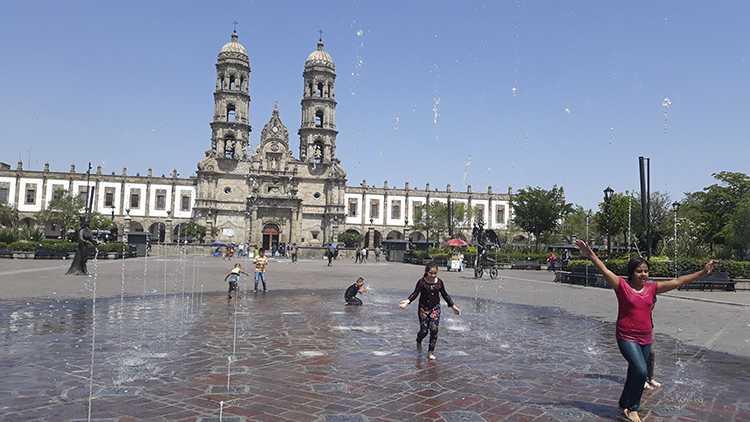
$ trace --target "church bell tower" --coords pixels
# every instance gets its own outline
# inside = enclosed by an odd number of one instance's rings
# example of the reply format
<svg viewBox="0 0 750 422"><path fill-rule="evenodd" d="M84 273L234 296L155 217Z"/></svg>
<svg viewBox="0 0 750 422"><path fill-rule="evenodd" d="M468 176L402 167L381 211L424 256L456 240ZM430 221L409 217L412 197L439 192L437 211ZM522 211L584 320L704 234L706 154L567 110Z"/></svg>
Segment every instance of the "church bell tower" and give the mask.
<svg viewBox="0 0 750 422"><path fill-rule="evenodd" d="M298 133L300 137L300 161L310 164L332 165L335 156L336 138L337 134L335 122L336 103L334 95L335 71L335 65L330 55L323 50L322 38L317 45L317 50L311 53L307 59L303 73L304 83L304 94L301 102L302 110L302 122Z"/></svg>

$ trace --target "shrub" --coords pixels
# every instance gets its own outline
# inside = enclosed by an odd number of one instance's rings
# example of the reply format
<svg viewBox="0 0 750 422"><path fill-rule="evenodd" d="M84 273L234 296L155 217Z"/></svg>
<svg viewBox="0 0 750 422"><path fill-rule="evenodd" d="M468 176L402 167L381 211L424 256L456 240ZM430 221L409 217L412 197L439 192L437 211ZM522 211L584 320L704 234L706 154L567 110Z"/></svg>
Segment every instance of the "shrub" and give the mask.
<svg viewBox="0 0 750 422"><path fill-rule="evenodd" d="M8 244L15 242L19 240L18 235L18 230L15 228L0 228L0 242Z"/></svg>
<svg viewBox="0 0 750 422"><path fill-rule="evenodd" d="M9 249L15 251L26 252L36 251L40 244L36 242L18 241L10 244Z"/></svg>

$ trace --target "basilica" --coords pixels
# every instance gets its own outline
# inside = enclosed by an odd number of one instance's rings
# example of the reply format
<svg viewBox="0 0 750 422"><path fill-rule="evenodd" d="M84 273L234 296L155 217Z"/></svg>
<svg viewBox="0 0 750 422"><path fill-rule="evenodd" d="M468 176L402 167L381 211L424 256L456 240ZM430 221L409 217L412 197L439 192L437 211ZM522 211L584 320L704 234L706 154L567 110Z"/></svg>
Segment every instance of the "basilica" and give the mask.
<svg viewBox="0 0 750 422"><path fill-rule="evenodd" d="M235 32L219 52L217 62L211 139L204 158L198 163L195 176L180 178L176 170L170 175L154 176L150 168L146 175L129 174L125 167L121 174L103 174L100 167L80 172L72 164L69 172L51 172L47 163L43 171L24 170L20 161L15 169L4 163L0 165L0 201L15 205L24 224L35 225L34 213L42 210L60 188L91 199L94 210L112 217L120 233L151 232L154 241L173 242L180 239L180 226L192 221L208 228L210 241L257 244L267 248L283 243L315 248L336 240L339 233L348 232L366 235L366 244L376 246L386 239L424 240L427 234L410 228L415 216L426 202L463 203L475 209L487 228L505 230L511 217L511 188L507 193L473 192L469 185L466 192L452 192L449 184L446 189L410 188L408 181L401 187L389 187L387 180L379 187L362 182L348 187L345 166L336 156L336 132L335 65L321 39L304 64L300 127L296 131L299 150L292 150L289 130L281 120L278 109L270 110L270 118L261 129L259 144L252 150L249 141L253 118L249 115L251 70L247 53ZM58 228L48 224L45 230L48 237L62 236ZM458 232L457 237L471 237Z"/></svg>

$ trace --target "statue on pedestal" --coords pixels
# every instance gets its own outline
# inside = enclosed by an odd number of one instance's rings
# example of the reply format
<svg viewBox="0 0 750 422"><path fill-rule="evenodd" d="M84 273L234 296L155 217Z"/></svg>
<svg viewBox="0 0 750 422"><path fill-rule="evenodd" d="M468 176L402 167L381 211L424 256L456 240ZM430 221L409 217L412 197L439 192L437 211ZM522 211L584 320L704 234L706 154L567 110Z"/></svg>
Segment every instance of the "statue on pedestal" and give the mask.
<svg viewBox="0 0 750 422"><path fill-rule="evenodd" d="M91 216L80 216L80 225L78 246L77 247L75 256L71 265L65 275L87 275L87 262L89 250L88 244L91 243L96 247L98 243L93 237L90 228Z"/></svg>

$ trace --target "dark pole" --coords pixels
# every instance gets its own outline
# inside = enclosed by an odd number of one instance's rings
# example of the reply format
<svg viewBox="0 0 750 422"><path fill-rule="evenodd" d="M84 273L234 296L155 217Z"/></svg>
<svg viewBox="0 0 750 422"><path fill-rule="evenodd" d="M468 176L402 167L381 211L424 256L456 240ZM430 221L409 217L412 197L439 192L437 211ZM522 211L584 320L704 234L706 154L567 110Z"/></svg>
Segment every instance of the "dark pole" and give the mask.
<svg viewBox="0 0 750 422"><path fill-rule="evenodd" d="M650 262L651 255L652 241L652 236L650 214L650 158L646 158L647 166L647 217L648 221L647 232L647 258Z"/></svg>
<svg viewBox="0 0 750 422"><path fill-rule="evenodd" d="M87 217L91 212L93 203L93 197L90 192L90 173L92 166L90 162L89 163L87 173L87 187L86 191L87 195L86 202L86 213Z"/></svg>

